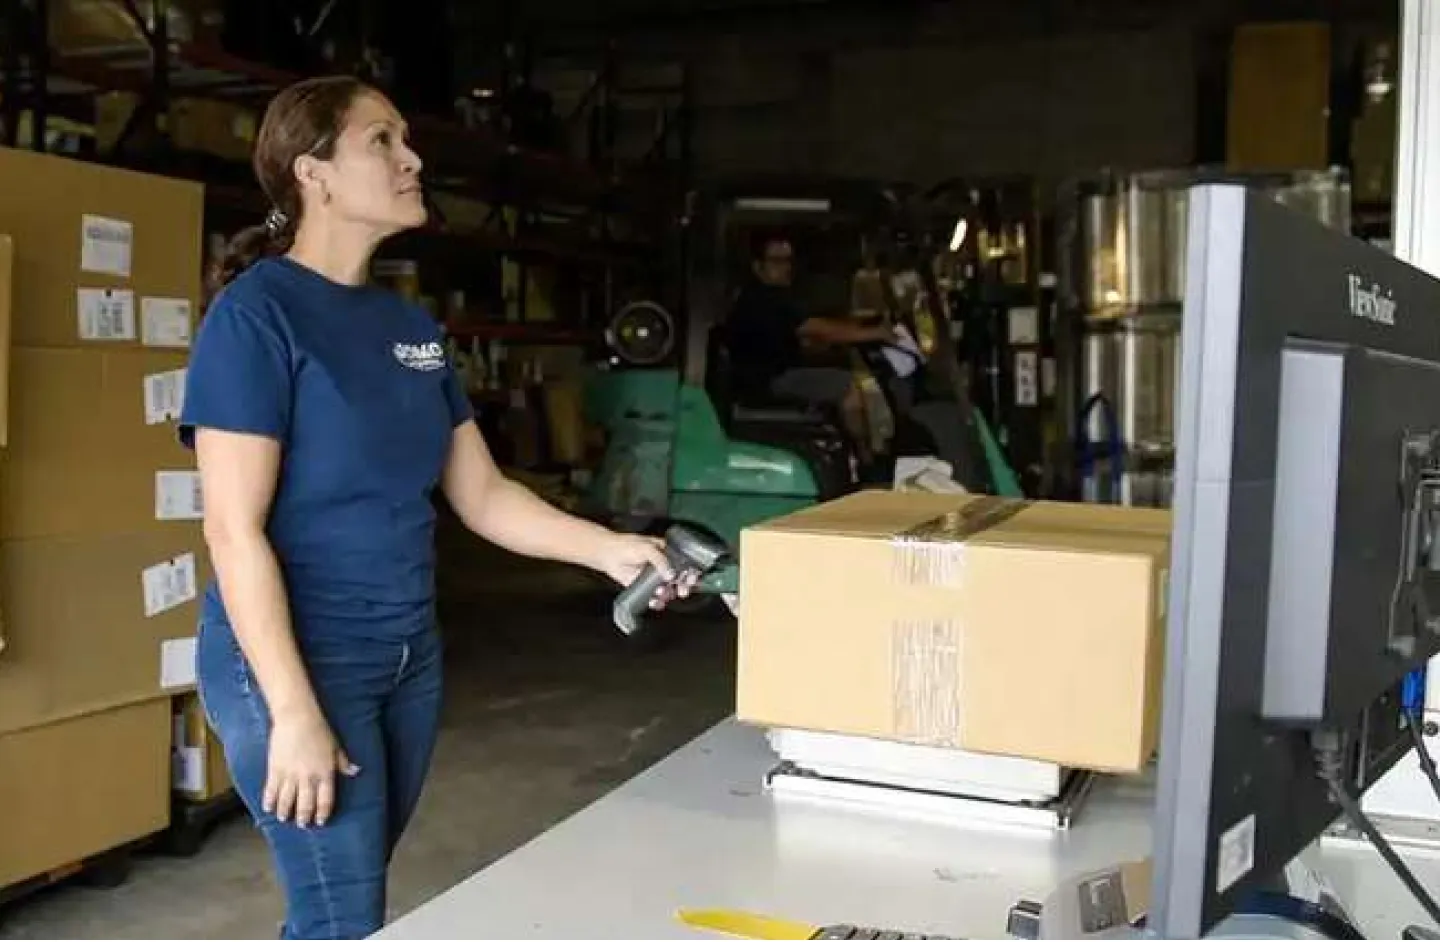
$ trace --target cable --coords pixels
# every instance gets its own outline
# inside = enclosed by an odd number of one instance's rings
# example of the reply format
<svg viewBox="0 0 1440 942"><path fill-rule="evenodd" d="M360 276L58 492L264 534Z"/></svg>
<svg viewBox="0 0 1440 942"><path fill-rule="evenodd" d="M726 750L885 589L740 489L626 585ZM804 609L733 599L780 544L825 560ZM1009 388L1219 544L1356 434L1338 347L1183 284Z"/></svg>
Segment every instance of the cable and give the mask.
<svg viewBox="0 0 1440 942"><path fill-rule="evenodd" d="M1349 794L1342 780L1341 769L1342 762L1338 736L1325 736L1321 745L1322 737L1318 736L1315 754L1318 774L1328 787L1332 799L1340 806L1352 825L1362 831L1437 926L1440 926L1440 907L1363 811L1356 800Z"/></svg>
<svg viewBox="0 0 1440 942"><path fill-rule="evenodd" d="M1424 723L1423 715L1418 711L1406 714L1406 725L1410 729L1412 741L1421 767L1438 799L1440 799L1440 774L1425 742L1423 729Z"/></svg>

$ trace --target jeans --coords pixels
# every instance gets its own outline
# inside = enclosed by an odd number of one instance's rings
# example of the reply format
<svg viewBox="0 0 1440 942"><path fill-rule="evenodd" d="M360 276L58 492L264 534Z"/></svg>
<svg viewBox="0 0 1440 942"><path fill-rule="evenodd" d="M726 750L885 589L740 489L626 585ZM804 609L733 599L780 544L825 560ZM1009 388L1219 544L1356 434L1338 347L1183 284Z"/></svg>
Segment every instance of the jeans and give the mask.
<svg viewBox="0 0 1440 942"><path fill-rule="evenodd" d="M360 771L352 778L336 772L336 807L326 825L300 829L291 821L283 823L261 809L269 743L270 717L258 685L228 624L211 620L200 625L197 660L198 690L208 723L221 743L237 792L270 847L287 908L281 939L361 939L383 927L386 907L386 870L396 845L418 803L436 740L441 698L441 647L436 629L387 640L342 636L302 642L302 655L322 710L342 748Z"/></svg>
<svg viewBox="0 0 1440 942"><path fill-rule="evenodd" d="M771 382L771 392L780 399L799 400L811 404L840 410L855 387L855 378L850 371L836 367L798 367L784 371Z"/></svg>

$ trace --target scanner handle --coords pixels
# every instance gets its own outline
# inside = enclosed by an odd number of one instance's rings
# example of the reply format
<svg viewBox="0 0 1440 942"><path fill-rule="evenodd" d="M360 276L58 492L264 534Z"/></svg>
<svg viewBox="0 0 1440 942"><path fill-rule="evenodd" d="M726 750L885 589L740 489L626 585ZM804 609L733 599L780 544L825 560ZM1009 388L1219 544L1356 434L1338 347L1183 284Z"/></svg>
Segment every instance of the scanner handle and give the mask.
<svg viewBox="0 0 1440 942"><path fill-rule="evenodd" d="M672 570L672 576L668 578L652 564L647 564L636 579L616 596L612 609L613 621L617 628L626 635L633 635L640 630L642 617L661 588L667 585L673 586L685 578L703 576L728 554L728 548L723 544L707 536L678 524L672 526L667 532L664 552Z"/></svg>

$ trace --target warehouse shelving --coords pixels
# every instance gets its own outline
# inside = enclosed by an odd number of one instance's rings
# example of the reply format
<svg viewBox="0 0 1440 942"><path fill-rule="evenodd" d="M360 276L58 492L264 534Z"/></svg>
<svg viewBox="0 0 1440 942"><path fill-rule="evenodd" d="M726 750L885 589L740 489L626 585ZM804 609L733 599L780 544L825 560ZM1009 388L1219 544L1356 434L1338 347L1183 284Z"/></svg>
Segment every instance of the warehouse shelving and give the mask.
<svg viewBox="0 0 1440 942"><path fill-rule="evenodd" d="M682 98L669 115L645 166L632 173L606 147L615 141L605 128L603 107L585 159L516 145L496 131L429 114L409 115L413 142L426 161L427 190L484 202L491 210L484 226L460 230L450 227L438 207L428 229L399 241L406 251L429 258L438 269L460 261L473 268L477 255L511 259L523 273L532 265L592 270L581 277L605 285L652 281L687 178L689 110L681 88ZM272 93L300 77L292 72L231 54L214 42L170 35L167 0L152 0L148 20L134 0L112 0L134 22L134 41L74 50L51 48L49 16L57 0L0 0L0 117L8 146L20 145L21 114L29 111L32 127L47 128L54 117L93 121L95 97L111 90L134 93L140 103L108 151L76 154L108 163L206 182L209 206L220 219L240 221L264 212L264 201L244 164L176 149L157 120L179 96L224 101L258 109ZM618 94L608 60L582 105L599 107ZM29 147L50 148L46 133L32 134ZM608 309L612 297L588 309ZM147 132L145 147L135 144L141 132Z"/></svg>

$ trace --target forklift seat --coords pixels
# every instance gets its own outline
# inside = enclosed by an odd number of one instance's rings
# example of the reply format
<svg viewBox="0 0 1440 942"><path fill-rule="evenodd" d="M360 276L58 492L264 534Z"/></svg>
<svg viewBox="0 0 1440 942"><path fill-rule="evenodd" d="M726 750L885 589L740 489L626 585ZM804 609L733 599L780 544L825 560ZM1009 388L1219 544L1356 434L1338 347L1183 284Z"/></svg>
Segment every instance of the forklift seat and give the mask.
<svg viewBox="0 0 1440 942"><path fill-rule="evenodd" d="M705 372L706 389L725 434L734 440L780 448L799 454L815 474L820 499L829 500L849 492L856 485L850 459L851 449L839 420L820 409L776 403L737 403L733 393L731 361L723 327L711 327L707 337Z"/></svg>
<svg viewBox="0 0 1440 942"><path fill-rule="evenodd" d="M729 432L735 425L768 424L813 427L816 432L823 432L836 423L821 409L778 401L748 402L739 400L736 395L733 380L733 367L724 326L718 325L709 329L707 339L705 373L706 390L723 427Z"/></svg>

